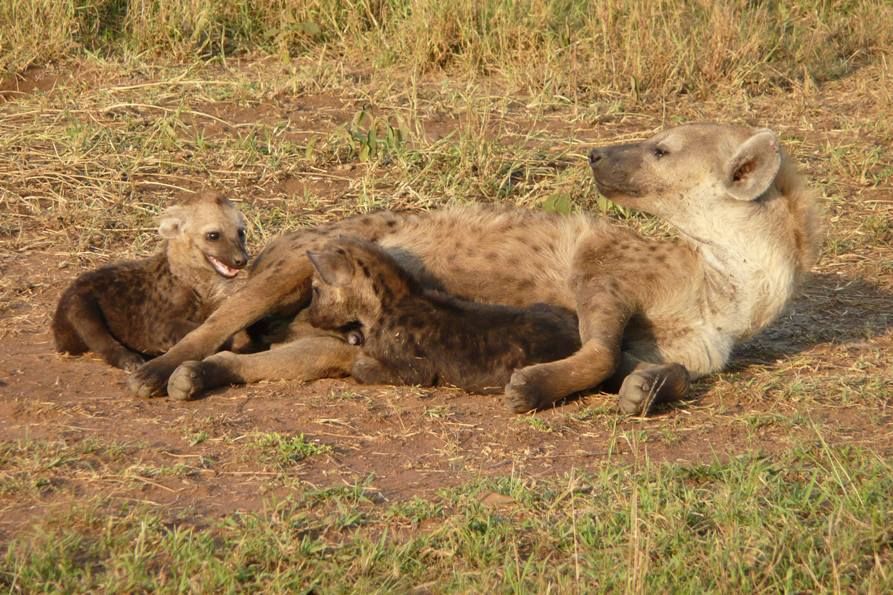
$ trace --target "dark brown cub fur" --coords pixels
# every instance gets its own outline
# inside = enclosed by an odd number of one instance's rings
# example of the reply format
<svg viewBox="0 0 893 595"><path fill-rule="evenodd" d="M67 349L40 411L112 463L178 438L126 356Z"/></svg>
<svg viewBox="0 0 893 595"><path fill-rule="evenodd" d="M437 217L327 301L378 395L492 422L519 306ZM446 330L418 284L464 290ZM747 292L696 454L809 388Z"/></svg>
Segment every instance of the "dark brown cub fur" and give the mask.
<svg viewBox="0 0 893 595"><path fill-rule="evenodd" d="M113 366L131 370L144 363L144 356L153 357L165 352L204 320L241 281L235 277L249 260L245 247L244 220L236 207L218 193L202 194L185 204L169 208L162 216L158 233L167 240L160 251L146 259L112 264L84 274L77 278L60 298L52 324L57 351L75 354L94 351Z"/></svg>
<svg viewBox="0 0 893 595"><path fill-rule="evenodd" d="M501 392L514 370L531 364L559 360L577 351L581 347L576 318L569 310L543 304L522 308L477 303L460 299L442 292L424 288L381 247L359 239L342 238L327 244L322 251L307 253L315 269L313 297L309 313L311 324L324 329L347 329L357 323L364 336L363 354L356 361L351 374L362 383L433 385L453 385L475 393Z"/></svg>

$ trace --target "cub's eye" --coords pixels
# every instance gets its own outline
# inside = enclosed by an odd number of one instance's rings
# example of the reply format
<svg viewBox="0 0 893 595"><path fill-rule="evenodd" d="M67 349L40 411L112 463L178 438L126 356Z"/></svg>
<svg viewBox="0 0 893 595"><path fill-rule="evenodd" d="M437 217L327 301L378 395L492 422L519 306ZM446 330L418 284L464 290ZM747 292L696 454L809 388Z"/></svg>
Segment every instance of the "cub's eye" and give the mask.
<svg viewBox="0 0 893 595"><path fill-rule="evenodd" d="M660 159L669 154L669 151L661 147L655 147L652 151L652 152L656 159Z"/></svg>
<svg viewBox="0 0 893 595"><path fill-rule="evenodd" d="M205 237L209 241L215 241L219 240L220 236L220 233L216 231L210 231L212 232L207 232Z"/></svg>
<svg viewBox="0 0 893 595"><path fill-rule="evenodd" d="M240 240L244 240L246 235L246 233L244 229L239 229L238 232L238 236Z"/></svg>

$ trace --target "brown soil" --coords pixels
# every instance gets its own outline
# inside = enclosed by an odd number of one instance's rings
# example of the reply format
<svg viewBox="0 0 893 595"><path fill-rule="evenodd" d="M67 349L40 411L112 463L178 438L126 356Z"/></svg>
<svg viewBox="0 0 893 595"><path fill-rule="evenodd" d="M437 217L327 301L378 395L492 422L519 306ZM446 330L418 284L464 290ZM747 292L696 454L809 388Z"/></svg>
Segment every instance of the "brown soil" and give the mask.
<svg viewBox="0 0 893 595"><path fill-rule="evenodd" d="M0 102L14 99L18 96L24 95L38 91L46 92L52 90L57 84L59 76L50 69L42 67L33 67L18 75L9 77L4 79L0 79Z"/></svg>

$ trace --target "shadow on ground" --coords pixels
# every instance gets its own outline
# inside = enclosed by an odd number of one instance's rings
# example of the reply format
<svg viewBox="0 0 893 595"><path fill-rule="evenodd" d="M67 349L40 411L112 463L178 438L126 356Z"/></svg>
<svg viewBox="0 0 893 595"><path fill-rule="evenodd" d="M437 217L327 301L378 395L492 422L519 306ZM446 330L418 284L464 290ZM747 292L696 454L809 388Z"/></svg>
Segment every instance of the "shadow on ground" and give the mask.
<svg viewBox="0 0 893 595"><path fill-rule="evenodd" d="M742 371L754 364L770 363L782 358L790 357L825 343L837 344L860 343L889 332L893 323L893 293L866 279L845 277L833 274L814 274L784 315L767 330L736 348L728 369L732 371Z"/></svg>

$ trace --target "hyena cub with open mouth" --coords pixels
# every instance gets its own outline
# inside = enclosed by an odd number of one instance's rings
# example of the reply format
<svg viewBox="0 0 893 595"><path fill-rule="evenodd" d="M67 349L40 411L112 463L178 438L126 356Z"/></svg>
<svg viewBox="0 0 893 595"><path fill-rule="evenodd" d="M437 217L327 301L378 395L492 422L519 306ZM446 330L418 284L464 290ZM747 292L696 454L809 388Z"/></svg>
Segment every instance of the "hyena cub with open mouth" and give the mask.
<svg viewBox="0 0 893 595"><path fill-rule="evenodd" d="M94 351L111 365L128 370L138 368L146 359L165 352L204 320L242 281L236 278L249 259L245 244L245 223L240 211L228 200L215 192L204 192L182 204L168 208L160 217L159 234L166 241L157 253L145 259L111 264L80 275L61 296L52 324L57 351L73 354Z"/></svg>
<svg viewBox="0 0 893 595"><path fill-rule="evenodd" d="M351 375L360 382L370 384L453 385L475 393L502 392L514 370L531 364L553 361L569 356L581 347L575 314L559 307L538 304L524 308L476 303L458 298L436 290L423 288L391 255L375 244L354 238L341 238L327 244L322 250L307 252L315 271L309 317L311 324L320 328L347 331L357 327L363 336L362 354L357 358Z"/></svg>

